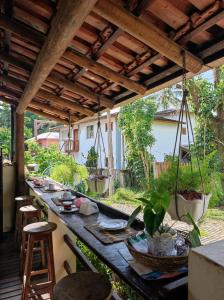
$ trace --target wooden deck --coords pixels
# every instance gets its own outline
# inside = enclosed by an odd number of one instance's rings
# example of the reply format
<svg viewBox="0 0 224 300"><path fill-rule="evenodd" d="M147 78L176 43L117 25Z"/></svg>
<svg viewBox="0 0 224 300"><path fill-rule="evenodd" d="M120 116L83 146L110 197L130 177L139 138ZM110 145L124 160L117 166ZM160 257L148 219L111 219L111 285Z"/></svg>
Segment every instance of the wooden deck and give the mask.
<svg viewBox="0 0 224 300"><path fill-rule="evenodd" d="M4 236L4 241L0 245L0 299L21 300L22 288L21 282L22 283L19 273L19 252L16 250L12 234L8 234Z"/></svg>

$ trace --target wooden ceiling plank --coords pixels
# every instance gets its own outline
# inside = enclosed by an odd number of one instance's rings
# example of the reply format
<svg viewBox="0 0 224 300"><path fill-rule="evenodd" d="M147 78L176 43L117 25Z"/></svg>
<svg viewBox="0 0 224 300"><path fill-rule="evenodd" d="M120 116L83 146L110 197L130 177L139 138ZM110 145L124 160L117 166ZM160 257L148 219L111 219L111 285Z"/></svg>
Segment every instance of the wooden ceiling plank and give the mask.
<svg viewBox="0 0 224 300"><path fill-rule="evenodd" d="M60 117L60 116L65 118L69 119L69 113L61 110L50 105L48 104L38 102L40 101L32 100L29 106L35 108L40 109L45 111L56 115ZM78 118L71 115L71 121L73 122L78 121Z"/></svg>
<svg viewBox="0 0 224 300"><path fill-rule="evenodd" d="M17 113L23 113L26 108L32 100L49 74L52 70L57 62L63 54L65 50L69 45L75 34L79 29L83 23L86 17L92 9L95 4L97 0L80 0L75 1L63 0L60 4L57 12L53 20L50 28L49 33L39 54L32 72L28 82L22 95L17 109Z"/></svg>
<svg viewBox="0 0 224 300"><path fill-rule="evenodd" d="M182 66L183 62L181 51L184 49L179 45L166 36L156 30L155 26L151 24L147 24L120 6L108 0L108 1L99 0L95 6L93 10L100 15L105 18L109 21L128 33L154 49L166 57L180 66ZM202 61L198 58L186 50L185 49L186 57L186 69L194 73L199 72L202 67Z"/></svg>
<svg viewBox="0 0 224 300"><path fill-rule="evenodd" d="M85 56L77 52L69 50L67 50L64 55L64 57L70 60L74 63L79 60L80 64L78 65L85 67L85 65L88 65L89 70L93 71L93 72L117 83L118 84L123 86L139 94L143 95L146 90L144 86L129 79L124 76L117 73L105 66L85 57ZM17 22L13 21L1 16L0 19L0 28L4 29L19 35L20 36L24 36L33 43L40 45L44 43L45 37L41 34L34 30L27 28L27 26L21 26ZM73 60L68 58L72 55ZM84 60L81 60L80 57L84 57ZM93 67L90 66L94 63ZM70 52L70 56L68 55ZM98 71L99 73L95 72Z"/></svg>
<svg viewBox="0 0 224 300"><path fill-rule="evenodd" d="M82 106L83 105L76 104L75 102L66 100L61 97L55 95L49 92L43 90L39 90L37 94L35 95L39 98L46 99L60 106L65 107L72 110L72 111L76 111L81 113L87 116L93 116L95 112Z"/></svg>
<svg viewBox="0 0 224 300"><path fill-rule="evenodd" d="M138 83L131 80L123 75L120 74L101 64L96 62L77 52L73 51L67 51L64 53L64 57L69 60L80 66L90 70L91 71L103 77L104 78L111 80L122 86L123 86L128 89L142 95L146 92L146 88L142 85Z"/></svg>
<svg viewBox="0 0 224 300"><path fill-rule="evenodd" d="M84 97L91 100L96 103L98 103L98 97L100 98L100 102L102 106L109 108L112 108L113 106L113 101L108 98L102 95L97 94L92 91L89 89L84 87L77 83L74 83L60 75L53 72L47 79L55 83L60 86L62 86L66 89L67 89Z"/></svg>
<svg viewBox="0 0 224 300"><path fill-rule="evenodd" d="M29 111L37 115L39 115L49 119L55 121L59 123L63 123L64 124L69 125L69 124L68 120L59 118L60 117L57 117L43 111L41 111L32 107L27 106L26 111Z"/></svg>
<svg viewBox="0 0 224 300"><path fill-rule="evenodd" d="M107 108L112 108L113 106L113 101L108 98L105 96L98 94L87 88L77 83L75 83L67 79L63 76L59 74L56 74L56 72L52 72L48 77L47 80L65 88L77 94L89 99L95 103L98 103L98 98L99 96L101 105ZM32 65L25 62L23 62L11 56L4 52L0 52L0 59L6 62L24 70L28 72L32 72Z"/></svg>
<svg viewBox="0 0 224 300"><path fill-rule="evenodd" d="M57 104L63 108L67 108L71 110L73 112L79 112L87 116L92 116L95 112L76 103L72 101L69 101L53 94L49 92L43 90L39 90L37 94L36 93L36 97L39 97L43 99L51 101L53 105L53 103ZM3 82L10 83L19 88L20 91L22 92L25 85L25 81L19 79L4 75L0 75L0 81Z"/></svg>

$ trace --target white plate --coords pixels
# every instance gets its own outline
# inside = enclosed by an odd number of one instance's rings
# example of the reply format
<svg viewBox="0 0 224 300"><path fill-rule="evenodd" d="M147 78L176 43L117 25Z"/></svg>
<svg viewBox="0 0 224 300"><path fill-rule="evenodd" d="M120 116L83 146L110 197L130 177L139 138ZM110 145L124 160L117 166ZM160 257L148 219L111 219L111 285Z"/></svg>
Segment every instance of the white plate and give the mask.
<svg viewBox="0 0 224 300"><path fill-rule="evenodd" d="M76 199L76 196L72 196L72 198L70 199L65 199L62 197L59 198L59 201L72 201Z"/></svg>
<svg viewBox="0 0 224 300"><path fill-rule="evenodd" d="M121 230L126 228L127 227L127 223L129 223L125 220L119 219L113 219L109 220L101 221L99 224L100 228L106 230L110 231L117 230Z"/></svg>
<svg viewBox="0 0 224 300"><path fill-rule="evenodd" d="M63 213L69 213L67 214L77 212L79 209L77 207L73 207L69 210L63 208L65 207L60 207L60 212Z"/></svg>

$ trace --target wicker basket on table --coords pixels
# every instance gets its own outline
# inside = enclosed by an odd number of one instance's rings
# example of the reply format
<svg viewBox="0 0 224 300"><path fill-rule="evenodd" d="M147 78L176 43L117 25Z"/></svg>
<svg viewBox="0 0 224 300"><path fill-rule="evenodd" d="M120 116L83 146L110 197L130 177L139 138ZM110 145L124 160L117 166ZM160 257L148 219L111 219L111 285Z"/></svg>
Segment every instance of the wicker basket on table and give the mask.
<svg viewBox="0 0 224 300"><path fill-rule="evenodd" d="M156 256L149 253L144 253L136 251L126 240L126 245L128 248L131 254L138 263L149 266L152 270L157 271L168 272L172 272L176 271L182 267L188 265L188 253L187 255L177 256ZM186 242L191 246L189 241Z"/></svg>

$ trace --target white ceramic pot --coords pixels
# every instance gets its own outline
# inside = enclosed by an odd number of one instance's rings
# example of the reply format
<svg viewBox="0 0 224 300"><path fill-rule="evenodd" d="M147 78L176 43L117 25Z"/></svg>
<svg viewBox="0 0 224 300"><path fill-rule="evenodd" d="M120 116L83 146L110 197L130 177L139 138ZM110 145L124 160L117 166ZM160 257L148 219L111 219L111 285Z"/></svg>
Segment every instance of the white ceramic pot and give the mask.
<svg viewBox="0 0 224 300"><path fill-rule="evenodd" d="M88 179L88 187L91 192L96 192L101 195L102 194L103 194L108 190L109 184L109 177L104 177L106 178L100 179L96 178Z"/></svg>
<svg viewBox="0 0 224 300"><path fill-rule="evenodd" d="M178 194L177 195L177 210L176 212L175 198L173 195L170 205L168 209L168 212L173 220L178 220L178 215L181 217L187 214L189 212L195 222L198 222L201 218L206 212L208 208L209 201L211 197L211 194L206 195L202 193L202 199L186 200L182 195ZM191 223L186 217L184 217L180 220L187 222L188 224L192 224ZM177 213L178 210L178 214Z"/></svg>
<svg viewBox="0 0 224 300"><path fill-rule="evenodd" d="M149 252L157 256L176 256L177 254L177 252L175 248L176 236L169 233L165 233L159 234L160 233L155 233L153 237L149 236L148 235Z"/></svg>

